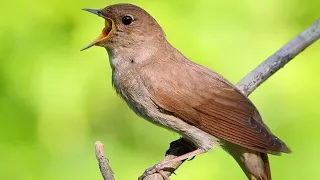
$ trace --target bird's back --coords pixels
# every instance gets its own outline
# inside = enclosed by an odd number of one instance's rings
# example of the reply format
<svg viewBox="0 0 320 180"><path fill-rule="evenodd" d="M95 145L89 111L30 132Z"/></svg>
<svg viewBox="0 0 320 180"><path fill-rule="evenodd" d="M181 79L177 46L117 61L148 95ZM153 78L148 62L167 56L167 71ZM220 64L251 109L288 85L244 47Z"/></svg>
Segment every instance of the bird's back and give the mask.
<svg viewBox="0 0 320 180"><path fill-rule="evenodd" d="M263 122L259 113L251 101L245 96L228 81L216 73L207 68L192 62L176 50L175 53L166 55L164 59L154 59L141 70L140 76L148 91L153 102L158 106L175 116L180 118L186 122L214 136L244 147L266 153L278 154L281 152L290 152L286 145L278 138L270 132Z"/></svg>

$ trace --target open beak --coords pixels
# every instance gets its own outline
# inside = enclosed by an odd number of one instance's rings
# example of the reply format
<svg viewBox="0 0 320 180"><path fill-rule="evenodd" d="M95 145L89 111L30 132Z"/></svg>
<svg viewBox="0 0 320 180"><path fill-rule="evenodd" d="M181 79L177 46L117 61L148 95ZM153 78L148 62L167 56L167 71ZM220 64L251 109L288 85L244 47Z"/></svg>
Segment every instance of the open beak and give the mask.
<svg viewBox="0 0 320 180"><path fill-rule="evenodd" d="M105 27L103 29L101 34L92 42L86 46L82 49L80 50L82 51L87 49L95 45L99 46L100 44L101 46L101 42L109 38L112 33L115 29L115 27L113 21L109 18L103 15L101 11L102 10L89 9L85 8L81 10L83 10L97 15L105 19Z"/></svg>

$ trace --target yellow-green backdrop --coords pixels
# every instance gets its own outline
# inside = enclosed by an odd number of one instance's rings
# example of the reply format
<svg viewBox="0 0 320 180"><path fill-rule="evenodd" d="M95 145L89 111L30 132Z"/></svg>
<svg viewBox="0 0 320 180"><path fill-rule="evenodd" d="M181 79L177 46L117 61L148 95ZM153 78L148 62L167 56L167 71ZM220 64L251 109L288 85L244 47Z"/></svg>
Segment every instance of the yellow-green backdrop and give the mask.
<svg viewBox="0 0 320 180"><path fill-rule="evenodd" d="M170 142L180 137L170 131L159 128L137 117L116 94L112 88L108 56L103 48L93 48L80 53L80 49L98 35L103 27L103 20L80 10L82 8L100 8L120 1L114 0L105 1L47 0L11 1L2 2L0 16L0 180L78 180L101 179L94 153L94 141L101 140L105 145L105 150L110 160L117 180L135 179L148 167L161 160ZM161 0L157 1L143 0L122 1L130 2L141 6L153 15L163 27L170 42L191 59L220 73L235 83L285 43L320 17L320 0L288 0L284 1L272 0L243 0L239 1L227 0L210 1L206 0ZM286 180L320 180L320 142L319 138L320 112L319 108L320 102L320 45L318 41L297 57L255 91L250 97L260 111L266 124L291 147L294 153L280 157L270 156L273 179ZM202 155L190 162L186 162L171 179L177 180L194 179L246 179L245 175L231 157L217 147L208 154Z"/></svg>

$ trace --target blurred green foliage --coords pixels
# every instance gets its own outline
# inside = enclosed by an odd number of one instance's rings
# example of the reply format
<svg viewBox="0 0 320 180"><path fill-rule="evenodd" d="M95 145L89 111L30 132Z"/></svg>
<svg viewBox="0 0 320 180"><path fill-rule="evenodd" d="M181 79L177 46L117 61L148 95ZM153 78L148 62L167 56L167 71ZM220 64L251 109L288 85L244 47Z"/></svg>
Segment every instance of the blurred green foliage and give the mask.
<svg viewBox="0 0 320 180"><path fill-rule="evenodd" d="M170 142L178 138L176 134L157 127L137 117L115 93L111 85L111 71L109 67L108 56L103 48L93 48L83 52L78 51L85 45L96 37L103 27L103 20L80 10L82 8L100 8L120 1L77 1L73 0L39 1L6 1L0 12L0 146L0 179L17 180L33 180L37 179L54 180L76 180L101 179L94 153L94 141L101 140L105 145L105 150L110 160L117 180L135 179L148 167L161 160ZM263 60L312 23L319 17L320 0L292 0L288 1L266 0L261 1L249 0L236 1L178 0L149 1L145 0L130 0L130 2L143 7L154 16L163 27L170 42L191 59L220 73L234 83L238 81ZM267 125L292 148L293 154L280 157L271 156L272 176L276 179L320 179L319 162L320 143L319 138L320 113L319 109L320 95L319 68L320 42L314 44L291 62L254 92L250 97L259 109ZM217 147L209 153L199 156L191 162L186 162L172 179L246 179L244 174L232 158Z"/></svg>

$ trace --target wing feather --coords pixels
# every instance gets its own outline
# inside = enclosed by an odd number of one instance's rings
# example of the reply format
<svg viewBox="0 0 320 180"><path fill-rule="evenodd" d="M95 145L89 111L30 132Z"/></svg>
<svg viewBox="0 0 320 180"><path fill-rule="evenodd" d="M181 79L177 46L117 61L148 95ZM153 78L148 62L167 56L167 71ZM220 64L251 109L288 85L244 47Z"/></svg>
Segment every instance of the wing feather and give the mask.
<svg viewBox="0 0 320 180"><path fill-rule="evenodd" d="M273 135L262 121L261 117L252 102L238 90L229 82L217 74L206 68L199 65L188 63L180 63L174 62L168 63L162 62L161 65L155 63L153 68L144 68L142 78L149 92L154 103L163 109L170 112L175 116L185 121L214 136L238 145L254 150L266 153L278 154L282 152L291 152L280 139Z"/></svg>

